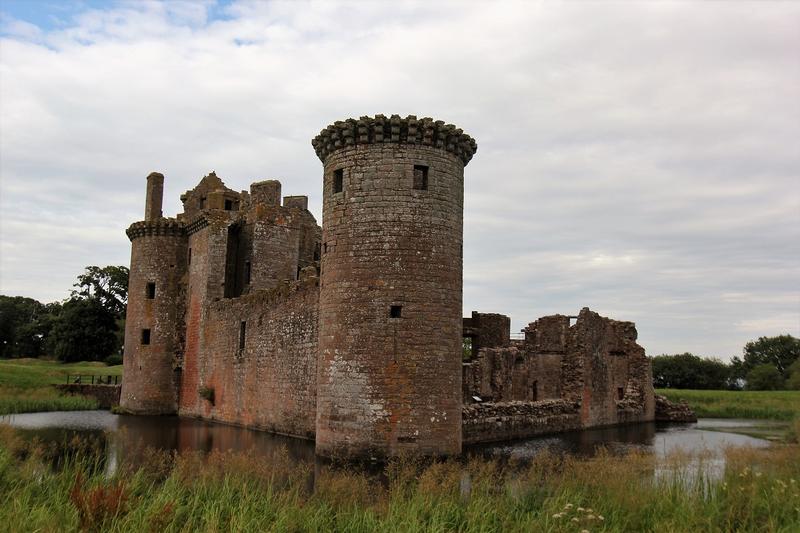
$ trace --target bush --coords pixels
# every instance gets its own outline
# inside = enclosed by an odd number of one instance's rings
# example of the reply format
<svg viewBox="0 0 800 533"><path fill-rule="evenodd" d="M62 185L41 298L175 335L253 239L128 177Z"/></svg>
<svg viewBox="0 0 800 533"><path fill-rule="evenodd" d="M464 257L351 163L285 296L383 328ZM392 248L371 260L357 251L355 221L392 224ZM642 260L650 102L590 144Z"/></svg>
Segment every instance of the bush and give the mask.
<svg viewBox="0 0 800 533"><path fill-rule="evenodd" d="M109 366L114 366L119 365L123 363L123 355L113 354L106 358L104 362Z"/></svg>

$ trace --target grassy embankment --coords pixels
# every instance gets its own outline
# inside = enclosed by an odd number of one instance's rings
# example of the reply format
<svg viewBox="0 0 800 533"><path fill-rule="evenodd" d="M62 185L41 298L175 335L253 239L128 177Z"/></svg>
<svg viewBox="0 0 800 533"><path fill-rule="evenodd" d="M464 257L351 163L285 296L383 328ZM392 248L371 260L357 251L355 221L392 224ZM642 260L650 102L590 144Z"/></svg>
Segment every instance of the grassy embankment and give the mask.
<svg viewBox="0 0 800 533"><path fill-rule="evenodd" d="M678 455L657 466L653 455L633 454L622 457L603 455L589 460L543 455L527 466L504 467L494 460L473 459L465 465L453 460L424 465L405 460L388 464L383 483L369 474L327 467L296 466L282 453L268 461L242 454L211 454L151 455L148 463L132 472L123 467L110 477L89 458L96 456L89 450L80 451L58 469L48 468L49 453L21 440L13 429L0 427L0 528L12 531L345 531L349 532L396 531L565 532L604 531L799 531L800 523L800 448L796 445L775 446L767 449L729 449L722 477L706 476L702 458ZM672 475L664 475L664 468L671 469Z"/></svg>
<svg viewBox="0 0 800 533"><path fill-rule="evenodd" d="M664 395L671 401L686 401L700 418L737 418L763 421L746 427L724 428L703 427L708 430L730 431L769 440L790 440L797 441L800 437L800 391L734 391L657 389L656 393Z"/></svg>
<svg viewBox="0 0 800 533"><path fill-rule="evenodd" d="M0 359L0 414L44 411L97 409L97 402L93 399L80 396L63 395L50 385L65 383L67 374L122 375L122 365L108 366L101 362L83 362L66 364L56 361L40 359Z"/></svg>

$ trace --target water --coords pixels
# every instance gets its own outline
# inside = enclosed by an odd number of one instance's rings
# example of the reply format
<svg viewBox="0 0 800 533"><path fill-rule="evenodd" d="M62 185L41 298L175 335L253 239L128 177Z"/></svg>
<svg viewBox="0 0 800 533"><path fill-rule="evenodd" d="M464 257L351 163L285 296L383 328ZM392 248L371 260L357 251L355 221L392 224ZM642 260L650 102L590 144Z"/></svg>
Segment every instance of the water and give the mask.
<svg viewBox="0 0 800 533"><path fill-rule="evenodd" d="M106 469L112 473L120 462L135 465L142 463L147 449L182 452L197 451L204 453L233 451L253 453L267 460L287 460L285 449L291 462L312 464L316 461L313 442L244 428L173 416L143 416L115 415L105 411L72 411L35 413L0 416L0 422L14 426L23 438L39 440L48 445L66 447L77 436L95 440L105 452ZM596 455L601 449L613 454L622 454L633 451L652 453L659 459L679 450L704 456L709 468L720 471L724 465L721 452L728 446L769 446L769 441L731 432L739 429L765 425L763 421L732 419L701 419L698 423L665 425L650 423L580 431L510 442L468 447L465 453L512 459L528 460L545 451L587 457Z"/></svg>

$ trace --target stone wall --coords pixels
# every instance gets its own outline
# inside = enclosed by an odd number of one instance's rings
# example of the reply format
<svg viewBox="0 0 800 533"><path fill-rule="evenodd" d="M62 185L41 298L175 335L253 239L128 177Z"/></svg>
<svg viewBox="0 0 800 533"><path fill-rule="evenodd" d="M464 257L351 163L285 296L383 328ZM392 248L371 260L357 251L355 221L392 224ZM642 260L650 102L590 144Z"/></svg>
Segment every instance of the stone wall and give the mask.
<svg viewBox="0 0 800 533"><path fill-rule="evenodd" d="M190 381L186 380L180 392L184 414L306 438L314 438L318 325L318 278L309 277L299 282L285 283L274 289L255 291L239 298L224 299L211 303L201 327L205 348L197 353L196 378Z"/></svg>
<svg viewBox="0 0 800 533"><path fill-rule="evenodd" d="M577 404L563 400L544 400L536 402L512 402L471 404L463 406L463 444L475 444L526 438L538 435L574 430L582 427Z"/></svg>
<svg viewBox="0 0 800 533"><path fill-rule="evenodd" d="M54 387L61 392L66 394L79 395L95 398L98 402L98 407L102 409L108 409L120 403L121 385L83 384L58 384Z"/></svg>
<svg viewBox="0 0 800 533"><path fill-rule="evenodd" d="M569 424L577 423L574 427L595 427L654 420L655 412L650 363L642 347L636 343L637 334L633 323L614 321L585 309L576 317L554 315L541 318L525 327L525 342L494 348L482 348L470 361L463 364L463 397L465 405L464 415L474 419L464 420L465 434L471 443L479 442L481 434L493 439L482 429L467 429L497 427L497 435L520 434L526 417L519 414L520 405L536 405L538 421L530 431L537 434L546 430L544 409L549 409L547 400L559 400L576 407L575 418L569 418ZM506 405L515 404L516 415L487 415L485 405ZM475 332L477 323L474 319L464 319L465 336ZM565 423L554 419L550 432L562 431Z"/></svg>

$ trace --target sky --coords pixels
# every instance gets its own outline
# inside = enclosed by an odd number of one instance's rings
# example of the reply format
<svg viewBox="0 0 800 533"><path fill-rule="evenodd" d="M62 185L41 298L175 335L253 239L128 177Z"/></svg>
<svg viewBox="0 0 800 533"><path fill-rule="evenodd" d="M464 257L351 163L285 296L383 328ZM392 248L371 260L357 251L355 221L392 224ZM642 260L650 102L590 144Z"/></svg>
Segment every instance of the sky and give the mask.
<svg viewBox="0 0 800 533"><path fill-rule="evenodd" d="M478 151L465 170L464 311L500 312L512 316L512 332L545 314L576 314L582 307L637 324L640 342L650 355L688 352L728 360L756 337L800 332L800 4L788 2L400 2L100 1L0 0L0 294L29 296L44 302L64 299L85 265L129 265L130 247L124 228L143 217L146 177L152 170L166 174L164 215L180 212L179 196L213 169L232 189L243 190L256 180L281 179L284 195L308 194L310 211L321 221L322 168L310 140L332 121L373 114L430 116L457 125L477 140Z"/></svg>

